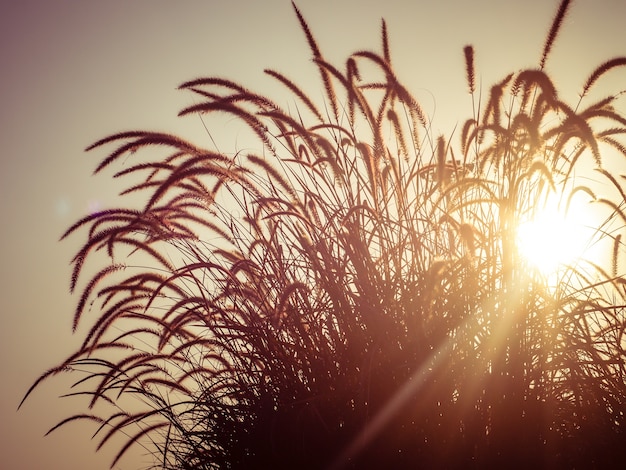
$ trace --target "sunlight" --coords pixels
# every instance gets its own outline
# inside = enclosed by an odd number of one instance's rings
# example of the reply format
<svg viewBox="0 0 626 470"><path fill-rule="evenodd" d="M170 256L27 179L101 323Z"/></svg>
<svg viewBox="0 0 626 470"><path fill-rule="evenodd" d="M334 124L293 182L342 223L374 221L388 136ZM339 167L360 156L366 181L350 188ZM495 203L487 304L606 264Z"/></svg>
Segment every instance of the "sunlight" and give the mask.
<svg viewBox="0 0 626 470"><path fill-rule="evenodd" d="M577 260L586 255L593 233L591 227L588 209L581 203L575 204L575 199L567 214L559 209L557 197L551 197L543 208L535 213L533 218L520 224L517 231L517 245L520 253L528 262L532 266L545 276L553 274L561 267L575 264Z"/></svg>

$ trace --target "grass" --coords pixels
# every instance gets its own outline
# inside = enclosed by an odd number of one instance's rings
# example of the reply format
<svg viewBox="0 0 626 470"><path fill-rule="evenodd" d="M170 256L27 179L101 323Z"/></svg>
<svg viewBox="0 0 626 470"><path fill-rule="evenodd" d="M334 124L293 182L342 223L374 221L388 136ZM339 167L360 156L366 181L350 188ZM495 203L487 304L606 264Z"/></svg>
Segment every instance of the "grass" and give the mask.
<svg viewBox="0 0 626 470"><path fill-rule="evenodd" d="M606 170L602 160L609 151L626 158L626 119L614 106L620 93L589 104L587 94L602 76L626 65L626 58L614 58L592 71L576 103L565 103L544 67L570 4L562 1L549 31L538 68L509 74L482 96L476 91L473 47L464 48L468 89L475 105L456 142L431 133L428 116L393 71L385 22L381 29L382 52L356 51L341 68L326 61L298 8L294 8L311 50L326 98L318 104L284 75L267 70L299 104L290 111L235 82L216 78L195 79L180 86L202 100L179 114L223 114L238 120L256 138L257 152L230 154L201 148L174 135L144 131L121 132L98 141L87 150L110 149L95 172L111 168L132 155L114 177L127 181L123 194L143 194L146 206L111 209L91 214L70 227L63 238L81 232L84 241L73 261L72 290L79 294L73 327L89 322L81 349L38 379L24 397L52 376L65 373L78 378L68 395L89 398L88 411L71 416L53 428L78 420L93 421L100 446L119 433L128 436L112 467L131 445L147 445L161 469L268 468L352 468L477 467L511 464L556 468L599 467L623 462L626 400L624 346L626 292L623 271L625 204L624 178ZM609 254L601 260L583 256L562 265L548 278L522 256L516 242L517 228L555 197L564 214L581 198L602 217L591 229L590 244ZM593 172L593 182L579 177Z"/></svg>

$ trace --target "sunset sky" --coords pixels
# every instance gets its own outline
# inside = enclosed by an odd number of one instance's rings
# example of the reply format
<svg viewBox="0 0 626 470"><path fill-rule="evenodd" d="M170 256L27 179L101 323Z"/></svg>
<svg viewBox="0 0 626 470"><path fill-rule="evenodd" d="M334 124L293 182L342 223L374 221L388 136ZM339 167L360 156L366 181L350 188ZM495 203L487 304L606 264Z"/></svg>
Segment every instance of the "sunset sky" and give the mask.
<svg viewBox="0 0 626 470"><path fill-rule="evenodd" d="M190 103L191 97L175 88L184 81L202 76L217 76L233 79L256 91L270 94L280 105L283 92L262 69L273 68L298 82L317 100L323 92L304 37L289 0L122 1L26 0L3 3L0 9L0 215L3 219L0 274L2 299L0 467L12 470L55 469L107 469L117 449L114 442L95 454L96 442L89 439L94 428L82 423L73 423L43 439L43 434L59 420L81 410L82 401L56 398L65 391L61 381L50 380L34 393L19 412L15 411L23 394L38 375L65 358L80 342L80 332L71 335L71 321L76 298L69 295L70 260L82 241L79 235L61 243L57 241L66 228L93 209L116 205L120 187L106 177L90 176L103 152L83 153L84 148L99 138L118 131L137 129L162 130L181 134L201 145L212 145L198 117L176 118L177 112ZM471 116L471 101L465 85L463 45L474 44L477 79L486 94L490 85L512 72L538 65L544 41L559 0L424 0L300 0L296 2L328 60L341 68L349 53L361 49L380 50L380 19L387 20L393 64L400 79L413 92L433 121L433 133L450 136L455 126ZM559 87L563 101L576 102L579 89L596 66L613 56L626 56L626 37L623 24L626 13L625 0L576 0L572 6L546 68ZM626 89L626 70L620 70L598 84L600 95ZM151 460L136 449L114 468L136 470L150 466ZM237 129L210 129L213 134L233 135L233 147L246 145L237 141ZM626 110L626 95L617 103Z"/></svg>

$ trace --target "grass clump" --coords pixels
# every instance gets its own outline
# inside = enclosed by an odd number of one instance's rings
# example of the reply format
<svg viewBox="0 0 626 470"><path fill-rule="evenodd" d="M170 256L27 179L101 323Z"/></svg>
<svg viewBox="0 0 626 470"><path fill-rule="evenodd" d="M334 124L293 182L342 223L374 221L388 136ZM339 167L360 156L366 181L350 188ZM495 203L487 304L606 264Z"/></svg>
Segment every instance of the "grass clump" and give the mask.
<svg viewBox="0 0 626 470"><path fill-rule="evenodd" d="M79 220L63 237L80 232L86 237L73 262L72 289L81 291L73 326L93 317L80 350L35 382L66 371L79 376L71 395L88 396L93 412L77 414L59 424L81 419L94 420L101 445L118 433L129 436L113 465L132 444L151 445L156 468L353 468L476 467L512 463L550 467L599 466L623 461L626 394L624 359L625 303L622 236L626 219L623 180L602 166L608 149L625 158L626 118L614 108L617 95L589 104L582 99L600 76L626 64L624 57L610 60L591 73L577 104L563 102L544 66L570 2L559 6L538 68L510 74L490 89L485 104L464 123L458 143L432 134L427 115L392 69L386 26L382 25L382 54L358 50L340 67L327 63L301 13L295 9L320 74L326 100L318 104L283 74L267 70L299 103L293 112L235 82L218 78L195 79L180 86L202 100L179 114L220 113L232 116L248 128L258 144L256 152L230 154L201 148L174 135L144 131L123 132L98 141L88 149L112 148L96 170L112 167L132 153L132 164L114 175L130 182L124 192L145 195L145 206L104 210ZM565 215L576 200L591 201L601 219L591 228L588 245L608 247L606 260L581 256L543 274L521 255L516 239L518 227L554 199ZM468 89L476 100L474 49L464 48ZM576 176L596 168L593 184ZM89 276L86 264L94 260L102 266Z"/></svg>

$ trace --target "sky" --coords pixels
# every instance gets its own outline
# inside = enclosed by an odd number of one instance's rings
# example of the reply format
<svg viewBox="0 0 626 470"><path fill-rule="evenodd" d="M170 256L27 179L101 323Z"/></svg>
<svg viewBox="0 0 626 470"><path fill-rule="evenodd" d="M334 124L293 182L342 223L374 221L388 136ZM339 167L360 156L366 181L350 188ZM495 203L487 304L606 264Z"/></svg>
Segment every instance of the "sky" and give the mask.
<svg viewBox="0 0 626 470"><path fill-rule="evenodd" d="M66 357L80 343L80 331L72 336L71 321L76 298L69 293L70 260L82 241L79 236L63 242L57 241L66 228L93 209L118 205L119 186L110 179L90 175L104 153L84 153L84 147L113 132L135 129L163 130L180 134L208 147L211 142L197 117L176 118L177 112L190 103L190 96L175 88L184 81L203 76L217 76L237 80L252 90L268 93L280 104L284 94L262 70L270 67L288 76L318 99L322 93L305 39L288 0L122 1L25 0L1 3L0 14L0 216L4 222L0 234L0 280L1 306L0 468L10 470L62 469L107 469L117 448L109 444L96 454L89 425L75 423L42 437L59 420L81 410L81 402L56 398L67 391L59 381L51 381L35 391L19 412L15 410L25 391L40 374ZM392 59L398 76L415 95L433 121L434 132L448 135L471 114L471 102L466 88L462 46L474 44L477 76L484 89L510 72L536 66L558 1L454 0L413 1L401 0L300 0L296 2L329 62L342 66L349 53L361 49L380 51L380 21L384 16L389 30ZM623 0L575 0L546 67L567 101L575 101L582 84L597 65L613 57L626 55L626 36L623 29L626 7ZM119 462L115 469L136 470L148 467L151 461L138 449ZM232 121L210 131L229 145L240 146ZM626 89L626 72L622 71L598 85L609 91Z"/></svg>

